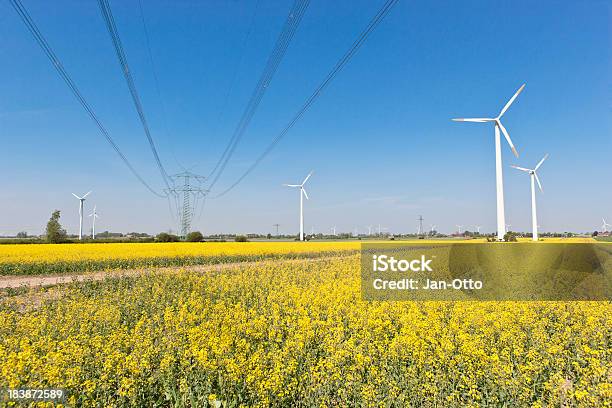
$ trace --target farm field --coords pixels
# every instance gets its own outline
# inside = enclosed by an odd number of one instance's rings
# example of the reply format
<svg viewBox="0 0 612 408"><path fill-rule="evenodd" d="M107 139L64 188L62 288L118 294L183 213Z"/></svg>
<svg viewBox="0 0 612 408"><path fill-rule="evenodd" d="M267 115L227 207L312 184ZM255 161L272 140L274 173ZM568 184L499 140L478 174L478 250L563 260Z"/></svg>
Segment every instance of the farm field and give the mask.
<svg viewBox="0 0 612 408"><path fill-rule="evenodd" d="M144 276L80 282L43 289L26 288L4 292L0 301L0 388L37 387L61 387L67 389L69 406L216 406L218 400L225 406L609 406L612 399L611 306L610 302L367 302L360 299L359 255L345 252L357 249L356 244L320 243L283 243L281 248L241 244L216 244L217 254L257 255L261 260L198 274L177 266L173 272L160 272ZM316 250L325 254L342 252L349 256L302 260L277 259L277 254L297 253L299 245L309 254ZM111 253L94 247L88 256L113 259ZM63 262L75 253L69 251L45 262ZM183 255L193 248L188 243L173 249Z"/></svg>
<svg viewBox="0 0 612 408"><path fill-rule="evenodd" d="M384 241L356 241L273 242L256 242L234 243L217 242L195 243L101 243L44 245L36 244L26 245L12 244L0 245L0 275L33 275L56 274L145 267L163 267L250 261L273 258L280 259L308 257L317 257L323 254L357 252L363 243ZM424 240L402 241L420 244L443 244L451 242L460 242L483 243L484 239L470 240ZM559 239L551 238L544 241L549 243L568 242L597 242L589 238L583 239ZM525 244L531 240L523 240Z"/></svg>
<svg viewBox="0 0 612 408"><path fill-rule="evenodd" d="M159 267L251 261L274 258L280 259L306 257L315 257L325 254L356 252L360 248L358 240L350 242L297 242L269 243L261 242L227 243L214 242L200 243L127 243L36 245L0 245L0 275L23 275L64 273L94 271L109 269L122 269L144 267Z"/></svg>

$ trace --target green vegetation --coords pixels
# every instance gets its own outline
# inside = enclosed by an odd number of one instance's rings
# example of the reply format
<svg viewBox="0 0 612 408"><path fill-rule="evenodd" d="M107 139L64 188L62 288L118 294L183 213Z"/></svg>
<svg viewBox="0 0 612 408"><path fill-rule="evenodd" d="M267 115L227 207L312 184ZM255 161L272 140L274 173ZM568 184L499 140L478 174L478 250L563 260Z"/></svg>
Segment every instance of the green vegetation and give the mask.
<svg viewBox="0 0 612 408"><path fill-rule="evenodd" d="M199 231L193 231L189 233L188 233L185 239L185 241L190 242L201 242L205 239L204 238L203 234Z"/></svg>
<svg viewBox="0 0 612 408"><path fill-rule="evenodd" d="M46 238L49 243L58 243L66 241L66 230L62 228L62 227L59 221L60 217L60 210L55 210L52 214L50 219L47 224L46 229Z"/></svg>
<svg viewBox="0 0 612 408"><path fill-rule="evenodd" d="M159 234L156 237L155 241L158 242L176 242L180 241L179 237L175 235L163 232Z"/></svg>

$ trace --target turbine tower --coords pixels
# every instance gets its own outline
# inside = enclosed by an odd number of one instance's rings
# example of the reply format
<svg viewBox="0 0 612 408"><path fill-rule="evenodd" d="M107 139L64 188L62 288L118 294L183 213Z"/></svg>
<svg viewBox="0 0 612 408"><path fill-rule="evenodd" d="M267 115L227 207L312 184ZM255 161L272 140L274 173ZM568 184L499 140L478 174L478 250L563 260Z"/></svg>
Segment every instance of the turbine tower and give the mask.
<svg viewBox="0 0 612 408"><path fill-rule="evenodd" d="M82 236L83 216L83 208L86 197L92 192L90 191L81 197L77 196L76 194L72 193L72 195L78 199L80 203L79 204L79 240L82 240Z"/></svg>
<svg viewBox="0 0 612 408"><path fill-rule="evenodd" d="M456 225L456 226L458 229L458 234L460 235L462 234L462 230L461 232L463 225Z"/></svg>
<svg viewBox="0 0 612 408"><path fill-rule="evenodd" d="M476 225L474 226L478 234L480 235L480 230L481 226Z"/></svg>
<svg viewBox="0 0 612 408"><path fill-rule="evenodd" d="M547 153L539 162L534 169L529 169L512 165L511 167L527 173L530 175L531 183L531 192L532 214L532 241L538 241L538 233L537 214L536 205L535 184L536 181L541 192L543 192L542 186L537 174L537 171L549 155Z"/></svg>
<svg viewBox="0 0 612 408"><path fill-rule="evenodd" d="M304 241L304 228L303 205L303 198L309 199L309 198L304 187L305 184L311 176L313 172L311 171L306 177L301 184L283 184L283 186L290 187L295 187L300 189L300 241Z"/></svg>
<svg viewBox="0 0 612 408"><path fill-rule="evenodd" d="M494 122L495 140L496 174L497 212L497 232L498 240L502 240L506 230L505 221L504 196L501 145L500 130L504 135L506 140L515 156L519 156L506 129L501 122L501 118L521 92L522 92L526 84L523 84L502 109L497 117L493 118L460 118L452 119L453 121L468 122L478 122L476 123L490 122Z"/></svg>
<svg viewBox="0 0 612 408"><path fill-rule="evenodd" d="M94 204L94 207L93 212L88 216L92 217L92 240L95 240L95 221L99 216L96 211L96 207Z"/></svg>

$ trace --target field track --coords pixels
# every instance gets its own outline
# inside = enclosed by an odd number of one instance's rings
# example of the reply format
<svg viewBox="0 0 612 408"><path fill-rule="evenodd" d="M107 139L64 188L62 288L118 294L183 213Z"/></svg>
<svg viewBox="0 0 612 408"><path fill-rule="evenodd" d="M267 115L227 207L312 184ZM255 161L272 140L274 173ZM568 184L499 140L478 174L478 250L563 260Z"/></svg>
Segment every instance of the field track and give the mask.
<svg viewBox="0 0 612 408"><path fill-rule="evenodd" d="M197 265L150 268L139 268L88 273L32 276L0 276L0 290L12 288L51 286L76 282L89 281L98 281L110 278L117 278L142 275L151 273L166 272L170 272L182 270L200 273L247 266L263 265L269 263L276 263L291 264L309 262L317 262L345 258L355 256L355 254L343 255L323 256L315 258L282 259L236 262L201 265Z"/></svg>

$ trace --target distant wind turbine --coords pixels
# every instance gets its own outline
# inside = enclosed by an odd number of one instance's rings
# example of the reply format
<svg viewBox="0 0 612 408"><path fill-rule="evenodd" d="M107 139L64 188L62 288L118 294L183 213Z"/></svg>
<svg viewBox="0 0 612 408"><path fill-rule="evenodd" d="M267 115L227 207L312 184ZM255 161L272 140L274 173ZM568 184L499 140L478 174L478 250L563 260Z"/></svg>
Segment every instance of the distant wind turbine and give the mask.
<svg viewBox="0 0 612 408"><path fill-rule="evenodd" d="M503 240L503 235L506 230L505 223L504 195L503 188L503 179L502 160L501 147L500 130L503 133L515 156L518 157L518 153L507 131L501 122L501 118L520 93L524 90L525 84L523 84L502 109L497 117L493 118L460 118L452 119L453 121L468 122L476 122L480 123L487 122L494 122L495 138L496 170L497 209L497 230L498 240Z"/></svg>
<svg viewBox="0 0 612 408"><path fill-rule="evenodd" d="M436 225L433 225L433 223L430 227L430 233L432 236L435 230Z"/></svg>
<svg viewBox="0 0 612 408"><path fill-rule="evenodd" d="M461 232L463 225L456 225L456 226L458 229L458 234L461 235L462 231Z"/></svg>
<svg viewBox="0 0 612 408"><path fill-rule="evenodd" d="M94 204L94 207L93 212L88 216L92 217L92 239L95 240L95 224L96 218L100 217L96 211L96 207Z"/></svg>
<svg viewBox="0 0 612 408"><path fill-rule="evenodd" d="M81 197L80 197L73 193L71 194L75 197L80 201L79 208L79 240L82 240L82 236L83 216L83 209L85 198L92 192L90 191Z"/></svg>
<svg viewBox="0 0 612 408"><path fill-rule="evenodd" d="M549 155L547 153L539 162L534 169L529 169L512 165L511 167L527 173L530 175L531 183L531 193L532 215L532 241L538 241L538 230L537 217L536 202L535 183L536 181L541 192L543 192L542 186L537 174L537 171Z"/></svg>
<svg viewBox="0 0 612 408"><path fill-rule="evenodd" d="M300 241L304 241L304 228L303 205L303 197L309 198L304 187L305 184L311 176L313 172L311 171L306 177L301 184L283 184L283 186L290 187L295 187L300 189Z"/></svg>
<svg viewBox="0 0 612 408"><path fill-rule="evenodd" d="M480 235L480 230L481 226L476 225L474 226L478 234Z"/></svg>

